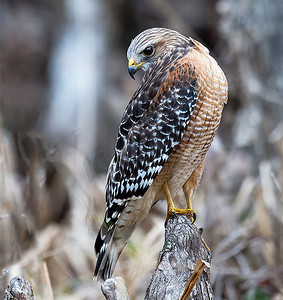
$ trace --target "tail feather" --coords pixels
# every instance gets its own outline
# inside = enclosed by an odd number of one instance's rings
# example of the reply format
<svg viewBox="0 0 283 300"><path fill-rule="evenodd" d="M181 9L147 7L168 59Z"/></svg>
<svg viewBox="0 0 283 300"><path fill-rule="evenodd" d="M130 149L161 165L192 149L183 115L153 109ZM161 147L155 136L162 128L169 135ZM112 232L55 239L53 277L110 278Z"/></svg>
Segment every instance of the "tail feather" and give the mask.
<svg viewBox="0 0 283 300"><path fill-rule="evenodd" d="M105 280L111 277L115 268L118 258L126 243L123 243L121 239L113 239L115 230L115 227L108 232L104 223L100 230L95 243L95 250L97 254L97 260L94 275L94 280L97 281L101 279Z"/></svg>
<svg viewBox="0 0 283 300"><path fill-rule="evenodd" d="M97 236L95 244L95 249L97 256L97 261L94 274L94 278L96 281L100 279L106 280L111 277L117 262L118 258L126 243L127 239L121 232L121 228L119 231L115 226L121 214L127 203L127 201L117 200L112 200L112 205L109 206L106 211L104 221Z"/></svg>

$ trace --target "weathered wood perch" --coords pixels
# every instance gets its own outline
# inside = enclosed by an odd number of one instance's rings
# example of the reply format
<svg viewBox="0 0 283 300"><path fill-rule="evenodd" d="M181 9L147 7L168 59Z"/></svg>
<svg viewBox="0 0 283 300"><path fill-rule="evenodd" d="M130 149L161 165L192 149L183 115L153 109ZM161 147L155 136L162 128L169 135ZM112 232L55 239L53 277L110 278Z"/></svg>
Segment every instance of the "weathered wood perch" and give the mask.
<svg viewBox="0 0 283 300"><path fill-rule="evenodd" d="M213 292L210 281L210 256L202 241L199 230L186 216L177 214L169 219L165 227L165 242L163 248L159 256L157 267L153 274L149 285L146 292L145 300L180 300L190 299L199 300L209 300L214 299ZM105 299L112 300L125 300L129 298L125 293L125 287L115 284L116 278L105 281L102 285L102 292L108 291Z"/></svg>
<svg viewBox="0 0 283 300"><path fill-rule="evenodd" d="M24 277L20 276L16 276L11 279L4 293L4 297L3 300L34 300L34 296L32 287L30 284Z"/></svg>

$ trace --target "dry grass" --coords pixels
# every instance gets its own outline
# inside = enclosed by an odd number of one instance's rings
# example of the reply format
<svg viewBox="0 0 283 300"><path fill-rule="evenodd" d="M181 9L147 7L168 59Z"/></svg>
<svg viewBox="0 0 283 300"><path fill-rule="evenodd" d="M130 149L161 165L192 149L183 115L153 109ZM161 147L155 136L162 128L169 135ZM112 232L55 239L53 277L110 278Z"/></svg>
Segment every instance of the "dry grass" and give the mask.
<svg viewBox="0 0 283 300"><path fill-rule="evenodd" d="M1 130L0 154L1 158L1 191L0 205L1 209L0 224L1 243L0 247L1 281L1 293L9 280L14 275L23 275L32 283L37 299L103 299L99 284L92 283L92 276L95 260L93 249L93 242L104 215L104 177L95 176L91 181L86 169L83 156L75 149L67 148L53 161L39 154L38 147L34 149L33 154L26 158L26 174L20 174L17 169L15 145L11 136ZM194 198L194 202L198 215L197 225L204 227L205 239L212 249L213 256L212 269L212 281L214 285L216 299L282 299L283 291L283 238L282 234L283 220L282 180L276 174L282 174L282 169L273 170L270 161L260 161L258 177L241 176L241 171L246 166L233 165L229 158L231 154L218 147L217 142L208 155L206 168L200 187ZM115 272L125 279L131 299L142 299L163 242L165 210L165 203L161 203L153 209L149 216L137 230L122 254ZM56 171L51 179L47 173L51 163ZM230 179L235 175L240 186L236 189ZM282 160L283 156L278 152L278 158ZM67 211L62 215L62 208Z"/></svg>

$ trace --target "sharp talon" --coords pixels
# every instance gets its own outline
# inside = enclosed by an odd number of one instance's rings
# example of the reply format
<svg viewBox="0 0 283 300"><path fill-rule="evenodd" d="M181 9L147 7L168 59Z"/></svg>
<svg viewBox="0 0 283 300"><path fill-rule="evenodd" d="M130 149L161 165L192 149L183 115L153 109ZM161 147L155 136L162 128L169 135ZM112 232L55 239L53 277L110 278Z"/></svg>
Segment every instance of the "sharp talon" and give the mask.
<svg viewBox="0 0 283 300"><path fill-rule="evenodd" d="M162 186L164 194L165 195L168 207L168 210L166 222L173 214L176 218L176 214L179 214L186 215L191 221L193 224L196 220L196 214L192 208L190 203L191 202L187 203L187 209L179 208L176 207L173 202L168 185L169 184L165 181Z"/></svg>
<svg viewBox="0 0 283 300"><path fill-rule="evenodd" d="M202 227L200 228L199 229L200 235L202 235L204 230Z"/></svg>
<svg viewBox="0 0 283 300"><path fill-rule="evenodd" d="M196 220L196 213L194 211L192 215L193 220L192 223L194 224Z"/></svg>

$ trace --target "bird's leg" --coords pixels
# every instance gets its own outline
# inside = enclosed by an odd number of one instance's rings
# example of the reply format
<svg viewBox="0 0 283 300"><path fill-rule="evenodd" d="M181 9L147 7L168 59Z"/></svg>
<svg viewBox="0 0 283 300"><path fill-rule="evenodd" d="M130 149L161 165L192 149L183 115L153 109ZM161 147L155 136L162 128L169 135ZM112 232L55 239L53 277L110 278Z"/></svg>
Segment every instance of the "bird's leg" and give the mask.
<svg viewBox="0 0 283 300"><path fill-rule="evenodd" d="M183 186L183 190L185 195L186 200L188 209L189 209L192 211L194 211L192 207L192 205L191 198L199 182L203 171L204 165L204 158L201 163L197 166L191 174L190 176ZM196 214L194 213L193 217L196 218Z"/></svg>
<svg viewBox="0 0 283 300"><path fill-rule="evenodd" d="M192 188L192 182L196 185L194 181L189 180L184 184L183 189L186 199L188 209L191 209L189 210L194 211L192 207L191 197L193 189ZM202 237L201 239L208 253L211 254L211 250L210 249L207 245L204 239ZM199 228L200 235L202 235L203 231L203 228ZM194 222L196 218L196 215L194 212Z"/></svg>
<svg viewBox="0 0 283 300"><path fill-rule="evenodd" d="M190 193L187 188L187 187L186 183L183 187L183 189L185 196L187 204L187 208L192 212L191 214L190 221L191 219L192 223L194 223L196 219L196 214L193 208L192 207L192 203Z"/></svg>
<svg viewBox="0 0 283 300"><path fill-rule="evenodd" d="M168 206L168 210L166 222L169 218L169 217L173 215L174 214L183 214L188 216L193 223L195 220L195 214L194 210L189 208L185 209L178 208L175 206L170 192L167 181L165 181L162 186L166 199Z"/></svg>

